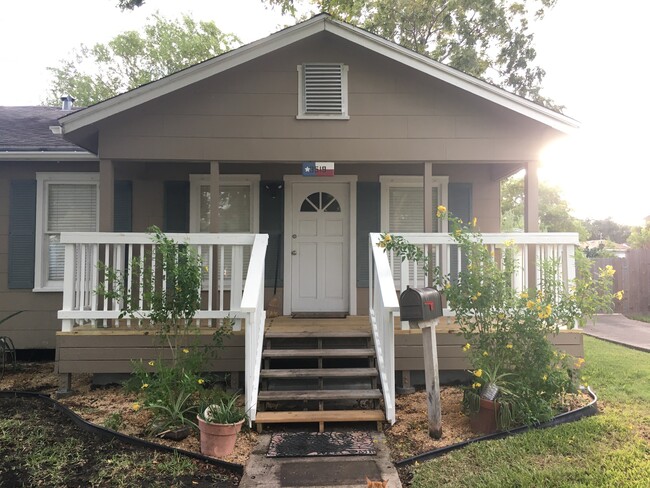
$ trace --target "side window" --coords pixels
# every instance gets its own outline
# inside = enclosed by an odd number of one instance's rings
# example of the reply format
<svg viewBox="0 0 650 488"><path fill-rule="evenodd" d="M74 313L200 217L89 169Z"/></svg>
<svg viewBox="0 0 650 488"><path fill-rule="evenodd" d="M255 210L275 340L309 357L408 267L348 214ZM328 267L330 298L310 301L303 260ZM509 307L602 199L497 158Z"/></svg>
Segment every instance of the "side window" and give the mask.
<svg viewBox="0 0 650 488"><path fill-rule="evenodd" d="M37 204L35 282L35 290L62 291L64 270L64 245L60 243L61 232L96 232L98 228L98 176L94 174L38 173L37 178Z"/></svg>

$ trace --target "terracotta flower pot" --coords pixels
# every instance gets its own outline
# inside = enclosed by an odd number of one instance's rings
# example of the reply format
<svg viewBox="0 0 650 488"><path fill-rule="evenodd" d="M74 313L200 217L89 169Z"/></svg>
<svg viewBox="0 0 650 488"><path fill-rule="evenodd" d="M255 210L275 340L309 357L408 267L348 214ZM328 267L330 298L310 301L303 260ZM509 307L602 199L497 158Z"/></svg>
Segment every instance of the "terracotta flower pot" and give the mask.
<svg viewBox="0 0 650 488"><path fill-rule="evenodd" d="M237 435L240 430L245 419L233 424L221 424L209 423L197 416L200 435L201 453L213 457L225 457L233 452Z"/></svg>
<svg viewBox="0 0 650 488"><path fill-rule="evenodd" d="M479 411L470 417L470 424L473 432L479 434L489 434L497 432L497 422L496 420L499 408L499 403L493 400L489 400L482 398L480 400L480 407Z"/></svg>

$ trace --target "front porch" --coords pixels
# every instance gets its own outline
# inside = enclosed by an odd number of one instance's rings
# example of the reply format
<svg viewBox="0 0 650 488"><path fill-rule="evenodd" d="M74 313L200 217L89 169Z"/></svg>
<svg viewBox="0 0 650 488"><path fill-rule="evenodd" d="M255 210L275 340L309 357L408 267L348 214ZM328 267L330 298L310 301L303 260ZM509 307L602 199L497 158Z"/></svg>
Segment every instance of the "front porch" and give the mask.
<svg viewBox="0 0 650 488"><path fill-rule="evenodd" d="M227 321L232 324L234 333L227 339L217 358L208 363L209 370L229 373L232 389L243 389L250 419L259 423L313 421L347 421L356 419L395 422L395 393L397 384L407 387L418 382L417 376L424 368L420 333L399 320L398 292L408 286L424 286L428 279L417 263L397 259L377 246L379 234L369 235L369 315L350 315L344 319L295 319L288 316L267 319L264 298L264 268L268 236L243 234L169 234L179 245L195 247L204 264L200 309L194 319L200 344L207 344L213 331ZM147 319L149 305L141 294L145 286L166 286L164 278L145 283L141 273L132 273L126 263L136 256L150 256L141 262L156 276L155 246L147 234L63 233L60 240L65 246L65 273L63 307L58 313L64 327L57 335L57 369L64 390L70 387L70 375L74 373L130 373L132 360L157 360L160 351L155 334ZM519 291L539 283L542 260L554 259L557 274L567 286L575 274L574 251L578 237L570 234L484 234L483 239L498 261L504 246L515 246L519 264L512 277L512 286ZM283 374L267 372L273 368L285 370L284 376L312 376L315 380L308 390L300 390L298 397L315 405L316 410L306 414L297 415L293 406L275 416L261 410L266 403L295 400L295 395L268 392L269 377ZM439 365L441 371L462 371L470 367L461 348L464 342L453 322L453 310L446 309L437 329ZM464 258L447 234L403 234L409 241L422 247L444 274L456 274L462 267ZM98 262L122 269L128 293L137 297L138 309L131 319L122 315L123 304L95 293L99 284L108 280ZM372 400L374 407L361 416L352 410L328 409L326 404L335 397L354 396L323 380L323 377L371 378L361 392L352 383L345 387L356 391L356 401ZM582 335L578 332L563 332L552 339L559 348L573 355L582 356ZM291 343L278 347L273 342L283 338ZM293 359L300 359L299 363L287 366ZM357 360L362 358L368 363L362 366ZM363 344L347 344L355 340Z"/></svg>

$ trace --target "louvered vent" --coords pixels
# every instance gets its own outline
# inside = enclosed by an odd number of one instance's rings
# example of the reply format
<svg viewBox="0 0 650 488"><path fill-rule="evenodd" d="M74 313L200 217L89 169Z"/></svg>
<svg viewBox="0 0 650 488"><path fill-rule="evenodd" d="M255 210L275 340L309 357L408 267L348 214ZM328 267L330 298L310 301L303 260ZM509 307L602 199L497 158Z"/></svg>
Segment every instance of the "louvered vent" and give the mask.
<svg viewBox="0 0 650 488"><path fill-rule="evenodd" d="M343 114L343 65L339 64L304 64L304 114Z"/></svg>

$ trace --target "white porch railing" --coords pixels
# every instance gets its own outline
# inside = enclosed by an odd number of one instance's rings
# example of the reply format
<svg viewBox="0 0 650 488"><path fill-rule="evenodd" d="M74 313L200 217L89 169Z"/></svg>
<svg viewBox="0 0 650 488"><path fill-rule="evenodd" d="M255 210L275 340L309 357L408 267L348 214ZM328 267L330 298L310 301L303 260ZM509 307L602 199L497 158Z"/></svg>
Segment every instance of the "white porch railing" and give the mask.
<svg viewBox="0 0 650 488"><path fill-rule="evenodd" d="M264 266L268 234L197 234L166 234L180 244L194 246L199 255L203 256L205 269L202 290L201 306L194 317L194 324L211 326L225 319L233 319L233 330L241 330L245 323L245 387L246 407L251 421L255 419L265 317L263 302L264 296ZM142 295L144 273L134 274L129 265L133 257L148 256L152 258L142 260L143 265L150 266L155 277L155 246L149 233L97 233L61 233L61 242L65 247L65 257L63 305L57 316L62 320L62 331L70 331L79 326L132 328L141 325L142 320L138 318L120 318L122 304L115 300L105 299L95 292L101 282L108 288L108 279L101 269L100 263L124 274L128 293L139 293L139 308L135 316L147 318L149 311ZM251 248L249 261L245 262L245 248Z"/></svg>
<svg viewBox="0 0 650 488"><path fill-rule="evenodd" d="M369 314L374 336L385 402L387 421L394 422L395 375L394 356L394 322L399 313L399 295L407 286L416 287L427 286L427 277L421 263L403 260L392 252L386 252L375 244L381 240L380 233L370 233ZM483 242L498 260L503 254L503 250L508 246L514 249L517 265L511 281L516 290L527 290L530 283L539 283L542 275L541 264L551 259L555 264L558 278L567 286L575 277L575 248L579 244L578 235L574 233L492 233L482 235ZM412 244L421 246L433 265L439 268L444 275L456 275L463 264L464 259L460 249L449 234L404 233L400 235ZM452 316L454 311L446 308L443 314ZM408 329L408 322L402 322L402 329Z"/></svg>

